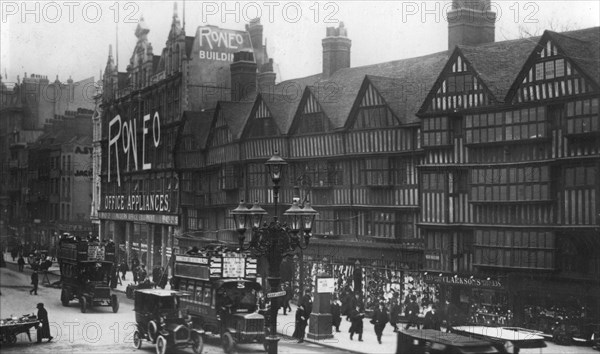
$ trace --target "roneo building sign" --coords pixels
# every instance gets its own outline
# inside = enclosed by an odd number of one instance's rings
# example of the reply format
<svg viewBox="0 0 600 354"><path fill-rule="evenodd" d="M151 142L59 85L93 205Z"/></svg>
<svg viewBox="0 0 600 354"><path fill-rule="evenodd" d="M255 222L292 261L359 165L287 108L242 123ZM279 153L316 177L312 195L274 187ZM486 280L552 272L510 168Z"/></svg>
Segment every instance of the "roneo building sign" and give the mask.
<svg viewBox="0 0 600 354"><path fill-rule="evenodd" d="M253 50L249 34L247 32L225 29L213 26L200 26L197 35L199 49L198 54L199 59L209 61L216 61L233 62L233 53L241 51L247 51L252 52Z"/></svg>

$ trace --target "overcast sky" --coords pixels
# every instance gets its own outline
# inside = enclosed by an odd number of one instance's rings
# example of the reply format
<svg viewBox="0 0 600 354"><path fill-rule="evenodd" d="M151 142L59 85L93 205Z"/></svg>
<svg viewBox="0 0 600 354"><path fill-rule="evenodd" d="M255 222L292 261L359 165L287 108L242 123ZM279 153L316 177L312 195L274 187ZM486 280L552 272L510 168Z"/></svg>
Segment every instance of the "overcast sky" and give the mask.
<svg viewBox="0 0 600 354"><path fill-rule="evenodd" d="M358 66L422 55L445 50L447 46L447 30L446 13L451 1L259 1L249 2L195 1L185 1L185 27L187 36L195 36L196 27L207 24L233 29L243 29L248 20L260 13L270 57L274 58L277 67L278 81L315 74L321 71L321 41L328 26L337 26L339 21L343 21L352 42L351 66ZM183 20L183 1L82 1L29 2L1 0L0 39L1 53L0 70L4 82L15 82L18 74L22 79L25 73L46 75L53 81L57 74L62 82L70 76L76 81L93 76L98 80L100 71L105 69L109 43L115 46L118 37L119 70L124 72L136 42L135 29L141 15L151 30L148 36L156 55L160 54L169 31L173 12L173 3L178 2L179 17ZM541 34L545 28L556 30L585 28L600 25L600 2L596 0L584 1L531 1L491 0L497 14L496 41L519 38L521 28L526 28L528 32Z"/></svg>

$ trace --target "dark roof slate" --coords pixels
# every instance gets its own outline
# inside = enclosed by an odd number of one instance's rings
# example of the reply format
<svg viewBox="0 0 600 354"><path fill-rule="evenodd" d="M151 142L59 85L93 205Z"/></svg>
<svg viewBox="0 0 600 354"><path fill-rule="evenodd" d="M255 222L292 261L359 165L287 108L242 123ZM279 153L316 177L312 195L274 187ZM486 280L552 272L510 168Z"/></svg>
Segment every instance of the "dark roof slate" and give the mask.
<svg viewBox="0 0 600 354"><path fill-rule="evenodd" d="M233 139L238 140L241 136L248 119L254 105L253 101L243 102L220 101L217 106L216 112L220 112L227 124L232 134Z"/></svg>
<svg viewBox="0 0 600 354"><path fill-rule="evenodd" d="M565 51L565 55L571 60L600 86L600 27L593 27L585 29L573 31L558 33L550 31L545 32L555 43L559 47Z"/></svg>
<svg viewBox="0 0 600 354"><path fill-rule="evenodd" d="M462 53L465 59L471 64L478 75L485 85L499 102L503 102L511 86L539 41L539 37L528 38L498 42L474 46L458 46L458 50Z"/></svg>
<svg viewBox="0 0 600 354"><path fill-rule="evenodd" d="M199 148L204 149L206 145L214 113L214 111L185 111L183 114L186 126L184 135L190 134L194 136L196 143Z"/></svg>
<svg viewBox="0 0 600 354"><path fill-rule="evenodd" d="M260 92L260 98L267 106L281 134L287 134L292 123L296 111L300 102L301 95L301 91L297 94L281 94L269 92Z"/></svg>

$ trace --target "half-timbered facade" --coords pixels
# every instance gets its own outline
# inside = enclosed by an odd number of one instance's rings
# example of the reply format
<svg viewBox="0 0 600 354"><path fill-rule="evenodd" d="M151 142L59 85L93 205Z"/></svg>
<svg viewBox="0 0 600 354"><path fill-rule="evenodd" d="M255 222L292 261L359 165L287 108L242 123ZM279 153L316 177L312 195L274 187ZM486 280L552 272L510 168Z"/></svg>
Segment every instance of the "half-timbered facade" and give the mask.
<svg viewBox="0 0 600 354"><path fill-rule="evenodd" d="M565 309L598 307L600 295L600 258L591 251L599 246L600 147L598 101L598 27L559 34L547 31L539 38L496 43L474 47L457 46L420 110L423 134L424 162L419 168L421 179L421 210L419 223L425 242L425 271L440 273L440 280L445 275L495 279L501 286L466 287L446 284L443 295L468 308L473 302L509 304L501 311L514 310L517 317L524 320L524 310L531 306L555 306Z"/></svg>

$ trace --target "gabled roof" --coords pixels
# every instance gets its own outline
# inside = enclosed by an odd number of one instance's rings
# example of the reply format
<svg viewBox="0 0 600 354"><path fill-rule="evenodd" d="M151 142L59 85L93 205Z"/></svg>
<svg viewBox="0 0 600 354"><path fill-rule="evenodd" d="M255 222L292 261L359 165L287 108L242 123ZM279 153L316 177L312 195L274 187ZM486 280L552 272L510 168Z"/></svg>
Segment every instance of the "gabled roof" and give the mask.
<svg viewBox="0 0 600 354"><path fill-rule="evenodd" d="M236 140L240 138L248 119L254 105L253 101L243 102L219 101L215 112L220 112L225 120L231 132L233 139Z"/></svg>
<svg viewBox="0 0 600 354"><path fill-rule="evenodd" d="M546 30L543 37L548 36L555 44L565 52L564 54L582 70L588 76L595 81L597 85L600 85L600 26L581 30L558 33Z"/></svg>
<svg viewBox="0 0 600 354"><path fill-rule="evenodd" d="M413 107L417 100L408 100L407 93L411 93L411 87L404 86L404 80L379 76L367 75L365 81L370 82L377 91L394 114L400 119L403 124L412 123L417 121L416 117L414 113L418 107Z"/></svg>
<svg viewBox="0 0 600 354"><path fill-rule="evenodd" d="M269 92L262 92L259 94L260 100L265 103L271 113L274 120L281 134L287 134L292 123L296 111L300 102L300 97L290 95L280 94Z"/></svg>
<svg viewBox="0 0 600 354"><path fill-rule="evenodd" d="M208 136L210 131L210 128L214 114L214 111L185 111L183 114L183 118L185 122L185 131L189 133L194 136L200 149L204 149L206 145Z"/></svg>
<svg viewBox="0 0 600 354"><path fill-rule="evenodd" d="M527 61L528 57L536 47L540 37L532 37L528 38L490 43L477 46L457 46L459 51L465 59L471 65L485 85L499 102L503 102L515 79Z"/></svg>
<svg viewBox="0 0 600 354"><path fill-rule="evenodd" d="M339 69L329 78L321 81L321 75L315 75L304 78L282 82L276 86L276 90L286 88L285 84L299 86L308 85L331 122L333 129L339 129L344 127L354 106L357 101L357 97L366 75L370 75L392 79L397 83L402 83L401 87L406 88L401 92L387 94L390 105L394 104L396 112L408 112L400 116L405 117L405 123L411 123L417 121L415 114L419 105L425 98L428 88L432 86L447 60L448 55L446 51L423 56L359 67ZM389 82L382 79L377 82L385 87L389 86ZM405 95L404 101L395 100L399 95Z"/></svg>

